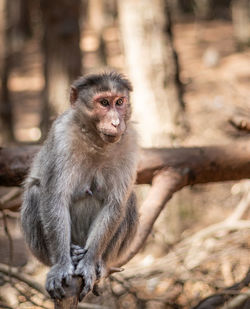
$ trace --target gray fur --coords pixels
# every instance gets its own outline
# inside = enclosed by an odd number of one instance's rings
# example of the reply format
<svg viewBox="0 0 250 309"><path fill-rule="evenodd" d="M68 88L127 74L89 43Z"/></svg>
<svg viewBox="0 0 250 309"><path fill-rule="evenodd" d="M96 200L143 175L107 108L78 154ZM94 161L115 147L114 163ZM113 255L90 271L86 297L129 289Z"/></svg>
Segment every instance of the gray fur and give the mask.
<svg viewBox="0 0 250 309"><path fill-rule="evenodd" d="M96 79L92 76L79 79L73 86L79 89L78 107L69 109L55 121L47 139L42 148L35 158L25 184L25 189L21 214L22 228L28 244L35 256L45 264L52 266L47 278L46 287L51 296L58 299L64 296L62 285L63 281L69 282L71 276L75 274L83 276L85 285L81 294L81 298L91 290L96 279L96 264L99 268L99 276L105 276L107 268L118 263L120 257L129 245L136 229L138 217L135 197L132 189L136 174L137 156L136 135L131 123L126 119L127 128L119 142L111 144L103 143L89 121L87 114L89 103L85 101L89 94L108 87L120 92L127 93L132 89L130 83L117 73L98 75ZM79 246L79 261L75 257L76 265L72 260L70 253L70 248L73 244ZM130 114L130 105L126 114Z"/></svg>

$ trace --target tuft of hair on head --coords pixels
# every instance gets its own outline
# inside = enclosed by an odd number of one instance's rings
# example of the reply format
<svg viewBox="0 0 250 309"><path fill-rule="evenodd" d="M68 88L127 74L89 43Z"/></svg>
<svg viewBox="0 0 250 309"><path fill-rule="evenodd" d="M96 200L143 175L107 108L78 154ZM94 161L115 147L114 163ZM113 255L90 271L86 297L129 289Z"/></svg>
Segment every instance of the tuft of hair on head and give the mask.
<svg viewBox="0 0 250 309"><path fill-rule="evenodd" d="M110 80L111 80L115 82L119 83L126 89L131 92L132 90L133 92L133 88L131 83L126 77L126 76L120 73L117 73L116 71L112 71L108 73L106 73L106 74Z"/></svg>
<svg viewBox="0 0 250 309"><path fill-rule="evenodd" d="M91 87L105 87L106 84L110 81L115 83L115 84L120 86L124 88L129 92L133 90L132 86L130 82L124 75L119 73L115 71L110 71L112 72L106 72L99 74L89 74L81 77L76 80L72 83L72 87L79 91L86 89L88 89Z"/></svg>

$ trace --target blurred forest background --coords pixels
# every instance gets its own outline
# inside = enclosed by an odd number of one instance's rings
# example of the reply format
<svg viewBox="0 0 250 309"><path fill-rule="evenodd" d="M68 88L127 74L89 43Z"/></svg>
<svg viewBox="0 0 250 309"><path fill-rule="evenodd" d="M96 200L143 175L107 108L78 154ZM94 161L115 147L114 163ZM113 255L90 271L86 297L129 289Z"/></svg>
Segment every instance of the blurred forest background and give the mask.
<svg viewBox="0 0 250 309"><path fill-rule="evenodd" d="M134 87L132 98L134 117L140 136L140 144L145 147L190 146L218 145L241 140L248 142L250 129L250 0L58 0L0 0L0 73L1 77L0 98L0 146L41 143L46 136L52 121L69 106L69 88L72 81L82 74L101 71L113 68L127 75L131 80ZM222 293L228 300L226 305L206 307L211 308L250 308L249 276L245 277L250 265L250 192L250 181L200 185L184 189L176 194L161 215L143 249L126 267L126 271L112 276L103 283L101 297L90 296L78 308L203 308L197 304L204 298L215 293ZM47 269L30 256L26 248L18 225L21 189L0 187L0 308L52 308L53 304L44 294L43 286ZM138 187L138 197L143 199L148 186ZM245 298L239 303L230 302L232 295ZM13 266L14 278L8 276L8 264ZM240 281L245 278L244 284Z"/></svg>

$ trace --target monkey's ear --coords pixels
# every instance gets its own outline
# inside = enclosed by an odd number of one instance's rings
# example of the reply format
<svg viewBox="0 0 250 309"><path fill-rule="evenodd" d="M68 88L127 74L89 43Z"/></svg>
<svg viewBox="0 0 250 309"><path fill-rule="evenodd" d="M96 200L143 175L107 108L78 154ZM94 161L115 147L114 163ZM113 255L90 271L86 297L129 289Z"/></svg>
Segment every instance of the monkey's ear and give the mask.
<svg viewBox="0 0 250 309"><path fill-rule="evenodd" d="M76 106L75 105L75 103L78 97L78 92L76 87L75 86L71 86L70 93L70 102L72 107Z"/></svg>

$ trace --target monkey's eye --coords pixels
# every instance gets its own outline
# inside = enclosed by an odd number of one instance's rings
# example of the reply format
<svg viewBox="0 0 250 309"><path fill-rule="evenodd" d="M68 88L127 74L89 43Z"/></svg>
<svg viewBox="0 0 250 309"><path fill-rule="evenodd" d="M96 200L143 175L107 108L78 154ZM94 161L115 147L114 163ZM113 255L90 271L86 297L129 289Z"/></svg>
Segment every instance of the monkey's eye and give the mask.
<svg viewBox="0 0 250 309"><path fill-rule="evenodd" d="M109 101L106 99L102 99L101 101L100 99L100 104L105 107L109 105Z"/></svg>
<svg viewBox="0 0 250 309"><path fill-rule="evenodd" d="M120 106L123 105L123 99L121 98L116 101L116 105Z"/></svg>

